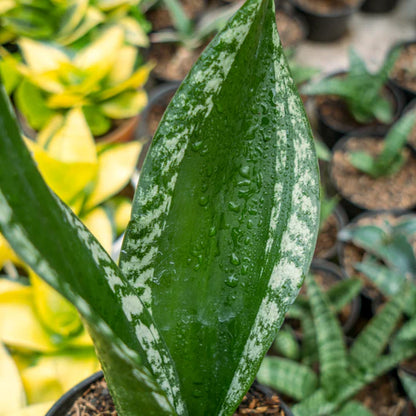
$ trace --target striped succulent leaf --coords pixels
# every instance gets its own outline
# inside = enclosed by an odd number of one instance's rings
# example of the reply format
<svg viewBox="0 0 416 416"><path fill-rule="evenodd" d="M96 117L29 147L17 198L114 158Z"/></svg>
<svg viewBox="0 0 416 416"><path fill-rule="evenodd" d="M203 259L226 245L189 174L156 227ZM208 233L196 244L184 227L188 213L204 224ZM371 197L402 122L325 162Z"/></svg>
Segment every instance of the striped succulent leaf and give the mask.
<svg viewBox="0 0 416 416"><path fill-rule="evenodd" d="M397 340L408 341L415 341L416 339L416 316L414 316L402 326L396 335Z"/></svg>
<svg viewBox="0 0 416 416"><path fill-rule="evenodd" d="M370 368L378 361L386 346L392 333L396 327L402 314L403 302L403 296L399 294L383 306L383 309L375 315L375 316L355 340L350 350L349 357L351 365L356 369L360 371L365 371Z"/></svg>
<svg viewBox="0 0 416 416"><path fill-rule="evenodd" d="M321 290L311 275L306 278L307 286L307 292L309 297L312 314L315 326L320 366L321 383L328 397L334 397L347 375L347 361L346 350L340 325L335 315L331 310L327 297Z"/></svg>
<svg viewBox="0 0 416 416"><path fill-rule="evenodd" d="M318 388L318 378L314 371L309 367L287 359L278 357L272 357L266 356L261 365L257 377L260 383L267 385L284 394L296 400L301 400L311 395Z"/></svg>
<svg viewBox="0 0 416 416"><path fill-rule="evenodd" d="M121 415L136 415L138 406L149 415L163 415L184 414L181 399L177 390L178 382L173 364L168 351L160 336L152 317L137 297L134 290L108 255L93 236L63 203L48 188L39 174L21 137L7 97L1 87L0 100L0 229L18 255L41 277L75 305L87 323L102 361L106 377Z"/></svg>
<svg viewBox="0 0 416 416"><path fill-rule="evenodd" d="M301 320L302 336L301 350L302 362L305 364L311 365L319 361L318 349L317 342L317 336L314 321L310 313L309 313L302 316Z"/></svg>
<svg viewBox="0 0 416 416"><path fill-rule="evenodd" d="M371 258L366 258L363 262L355 264L354 268L366 275L377 287L385 296L390 297L395 295L399 292L403 285L406 279L403 273L398 272L378 263L378 262Z"/></svg>
<svg viewBox="0 0 416 416"><path fill-rule="evenodd" d="M416 406L416 377L402 370L399 370L398 375L408 396L415 406Z"/></svg>
<svg viewBox="0 0 416 416"><path fill-rule="evenodd" d="M362 283L359 279L349 278L350 279L345 279L328 289L326 295L333 311L338 313L356 297L360 292L362 287Z"/></svg>
<svg viewBox="0 0 416 416"><path fill-rule="evenodd" d="M282 356L290 359L297 360L300 358L300 348L298 340L296 338L294 331L289 327L284 327L279 333L277 338L274 343L273 346L274 351Z"/></svg>
<svg viewBox="0 0 416 416"><path fill-rule="evenodd" d="M272 343L288 307L297 294L312 256L319 218L319 190L316 158L309 124L286 62L276 29L273 0L248 0L206 49L177 92L162 119L143 168L120 258L120 265L125 275L137 290L161 330L177 368L189 413L194 416L211 414L228 415L234 410L253 380L263 356Z"/></svg>

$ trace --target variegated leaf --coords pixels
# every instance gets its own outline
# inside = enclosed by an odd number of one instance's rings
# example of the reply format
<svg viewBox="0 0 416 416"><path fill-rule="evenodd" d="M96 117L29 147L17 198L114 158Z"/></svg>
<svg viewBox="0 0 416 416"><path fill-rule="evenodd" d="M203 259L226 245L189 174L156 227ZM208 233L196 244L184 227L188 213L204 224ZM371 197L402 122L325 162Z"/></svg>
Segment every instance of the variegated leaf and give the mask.
<svg viewBox="0 0 416 416"><path fill-rule="evenodd" d="M286 62L276 28L272 0L248 0L204 52L172 100L161 122L144 165L120 259L123 272L139 293L160 328L177 367L188 410L194 416L211 414L228 415L235 409L253 380L263 356L271 344L290 304L297 294L311 258L319 220L319 192L316 157L309 124Z"/></svg>
<svg viewBox="0 0 416 416"><path fill-rule="evenodd" d="M306 366L290 360L278 357L270 357L266 356L261 365L257 377L260 383L273 387L275 390L297 400L301 400L311 395L318 388L318 378L312 369Z"/></svg>
<svg viewBox="0 0 416 416"><path fill-rule="evenodd" d="M307 281L307 287L310 304L315 326L320 366L321 380L322 385L328 397L333 397L338 391L347 374L347 365L346 350L340 325L335 315L331 310L328 300L312 276L308 274Z"/></svg>
<svg viewBox="0 0 416 416"><path fill-rule="evenodd" d="M119 414L128 416L137 414L137 407L149 415L163 415L184 414L184 407L181 400L174 365L156 326L147 310L136 296L135 292L106 252L92 235L67 207L46 186L20 136L16 120L3 89L0 91L0 229L15 251L34 271L77 307L89 328L104 368L109 387L118 406Z"/></svg>

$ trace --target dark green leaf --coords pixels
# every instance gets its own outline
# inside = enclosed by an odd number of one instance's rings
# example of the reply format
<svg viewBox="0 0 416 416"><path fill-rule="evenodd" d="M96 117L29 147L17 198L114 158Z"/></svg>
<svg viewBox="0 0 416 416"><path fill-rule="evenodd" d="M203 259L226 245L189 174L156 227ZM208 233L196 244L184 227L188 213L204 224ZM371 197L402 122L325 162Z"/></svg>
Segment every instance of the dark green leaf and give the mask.
<svg viewBox="0 0 416 416"><path fill-rule="evenodd" d="M134 291L109 256L92 235L70 210L47 187L36 168L21 138L9 102L1 87L0 102L0 229L15 251L33 270L76 306L89 327L105 372L106 377L121 416L135 415L138 407L149 415L174 415L171 403L175 403L177 414L184 414L179 394L171 389L178 388L174 365L151 317L137 297Z"/></svg>
<svg viewBox="0 0 416 416"><path fill-rule="evenodd" d="M161 330L177 367L189 412L193 416L213 414L227 415L233 412L254 378L263 356L272 343L289 305L297 294L313 253L319 217L319 192L317 164L311 132L301 101L289 72L277 34L271 0L249 0L206 49L172 100L161 122L144 165L120 259L122 270L139 292Z"/></svg>

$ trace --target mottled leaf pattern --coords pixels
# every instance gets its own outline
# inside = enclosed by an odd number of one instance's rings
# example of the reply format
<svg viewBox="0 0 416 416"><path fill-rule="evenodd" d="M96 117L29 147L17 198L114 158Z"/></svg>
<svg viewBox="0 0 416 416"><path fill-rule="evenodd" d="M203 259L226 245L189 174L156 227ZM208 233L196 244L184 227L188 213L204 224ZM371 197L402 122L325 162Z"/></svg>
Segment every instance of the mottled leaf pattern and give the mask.
<svg viewBox="0 0 416 416"><path fill-rule="evenodd" d="M204 52L172 100L155 135L141 175L132 215L121 252L120 265L125 275L138 291L159 327L175 362L189 413L194 416L211 414L228 415L235 409L253 380L262 358L274 339L288 307L297 294L312 256L319 218L319 191L316 159L310 128L284 56L277 33L272 0L248 0Z"/></svg>

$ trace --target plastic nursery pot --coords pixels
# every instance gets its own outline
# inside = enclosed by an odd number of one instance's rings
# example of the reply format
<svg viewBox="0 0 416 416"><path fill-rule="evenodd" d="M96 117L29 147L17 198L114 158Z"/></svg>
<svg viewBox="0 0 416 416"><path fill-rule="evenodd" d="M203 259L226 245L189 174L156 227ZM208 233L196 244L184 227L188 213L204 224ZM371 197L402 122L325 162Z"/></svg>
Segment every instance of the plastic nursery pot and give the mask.
<svg viewBox="0 0 416 416"><path fill-rule="evenodd" d="M301 43L306 38L308 33L307 26L304 20L300 17L295 15L283 7L277 6L276 11L276 21L280 37L283 47L287 48L291 48L295 47Z"/></svg>
<svg viewBox="0 0 416 416"><path fill-rule="evenodd" d="M384 303L384 298L380 291L362 274L358 272L354 269L354 264L362 261L365 251L349 242L345 242L337 240L337 250L340 266L348 277L356 276L364 281L364 285L361 291L362 309L362 316L370 318L376 313L378 308ZM367 225L378 224L382 225L386 219L393 221L400 218L407 217L414 217L415 213L408 211L381 210L379 211L366 212L359 215L352 220L349 225Z"/></svg>
<svg viewBox="0 0 416 416"><path fill-rule="evenodd" d="M373 13L386 13L391 11L395 8L398 3L398 0L365 0L361 7L362 12Z"/></svg>
<svg viewBox="0 0 416 416"><path fill-rule="evenodd" d="M370 211L390 210L401 211L412 210L416 205L416 153L410 146L406 146L407 160L399 172L393 175L375 179L354 168L348 160L348 154L353 151L361 151L380 152L383 144L382 142L385 136L385 130L365 130L355 131L338 141L332 152L332 158L330 164L330 179L337 193L342 198L340 202L350 219L363 212Z"/></svg>
<svg viewBox="0 0 416 416"><path fill-rule="evenodd" d="M402 49L390 74L390 81L396 88L400 89L405 98L406 102L409 102L416 99L416 39L404 42L399 42L392 47L389 53L390 54L397 49ZM414 74L412 76L410 69L413 62Z"/></svg>
<svg viewBox="0 0 416 416"><path fill-rule="evenodd" d="M337 235L340 230L348 223L348 219L347 215L345 211L341 205L337 205L332 213L327 220L323 225L319 232L318 237L317 244L315 249L314 258L319 259L325 259L327 260L335 258L337 254Z"/></svg>
<svg viewBox="0 0 416 416"><path fill-rule="evenodd" d="M385 95L392 104L394 109L392 122L387 125L379 122L375 120L367 124L360 123L355 120L349 111L346 103L337 97L319 96L315 96L315 102L318 125L318 132L327 146L332 149L340 138L356 130L367 128L385 128L394 123L401 115L406 103L402 92L388 81L385 86ZM344 76L347 73L343 71L328 75L328 78Z"/></svg>
<svg viewBox="0 0 416 416"><path fill-rule="evenodd" d="M316 274L321 273L329 276L338 282L343 280L349 278L342 269L333 263L320 259L314 259L311 265L310 270L312 274ZM344 334L348 335L352 333L355 326L360 316L361 306L361 302L360 297L356 296L350 304L350 309L348 315L342 322L342 327Z"/></svg>
<svg viewBox="0 0 416 416"><path fill-rule="evenodd" d="M69 412L76 401L79 398L89 389L92 384L102 379L104 374L101 371L94 374L77 385L70 390L59 399L48 412L45 416L65 416ZM273 391L255 381L253 384L253 388L268 398L276 395ZM284 412L284 416L295 416L284 402L280 401L280 407Z"/></svg>
<svg viewBox="0 0 416 416"><path fill-rule="evenodd" d="M66 414L71 408L76 400L86 391L87 391L91 384L99 380L104 376L101 370L81 382L72 388L59 399L52 407L45 416L65 416Z"/></svg>
<svg viewBox="0 0 416 416"><path fill-rule="evenodd" d="M148 104L141 113L141 123L140 123L136 133L136 138L142 140L143 138L146 142L140 155L138 163L138 168L141 169L152 139L160 121L167 107L174 95L180 84L180 82L171 82L173 83L164 84L157 87L150 91Z"/></svg>
<svg viewBox="0 0 416 416"><path fill-rule="evenodd" d="M306 21L309 30L307 38L312 41L327 42L332 42L342 37L347 32L349 21L352 15L357 12L363 0L357 0L355 5L343 9L325 12L319 12L307 7L297 0L290 0L297 13ZM314 0L310 0L312 5Z"/></svg>

